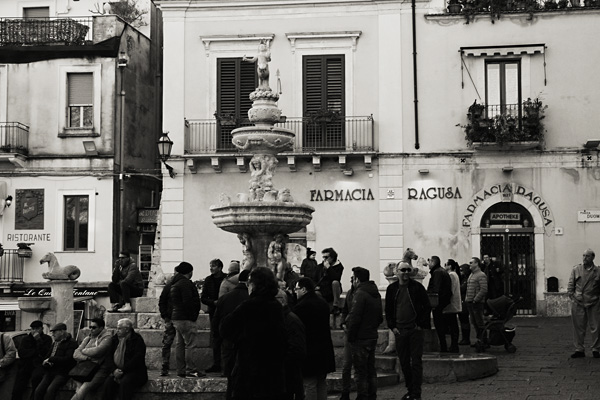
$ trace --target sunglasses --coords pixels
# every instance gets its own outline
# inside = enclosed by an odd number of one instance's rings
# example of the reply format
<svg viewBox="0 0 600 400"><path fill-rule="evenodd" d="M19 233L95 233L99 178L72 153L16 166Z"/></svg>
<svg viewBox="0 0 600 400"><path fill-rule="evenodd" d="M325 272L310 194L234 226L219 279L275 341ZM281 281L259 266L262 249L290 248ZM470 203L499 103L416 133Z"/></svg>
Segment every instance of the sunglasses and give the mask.
<svg viewBox="0 0 600 400"><path fill-rule="evenodd" d="M409 272L413 271L412 270L411 268L401 268L399 271L404 273Z"/></svg>
<svg viewBox="0 0 600 400"><path fill-rule="evenodd" d="M90 326L89 328L93 330L93 329L97 329L99 327L97 326Z"/></svg>

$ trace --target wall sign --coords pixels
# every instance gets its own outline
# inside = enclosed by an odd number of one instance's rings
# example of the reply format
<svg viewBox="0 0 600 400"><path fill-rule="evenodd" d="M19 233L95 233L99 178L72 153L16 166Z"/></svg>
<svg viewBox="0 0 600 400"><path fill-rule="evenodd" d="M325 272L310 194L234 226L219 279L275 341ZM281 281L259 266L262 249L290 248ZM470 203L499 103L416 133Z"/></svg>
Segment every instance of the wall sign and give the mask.
<svg viewBox="0 0 600 400"><path fill-rule="evenodd" d="M414 188L408 188L408 200L423 200L446 199L462 199L462 197L458 187L431 187L427 188L418 189Z"/></svg>
<svg viewBox="0 0 600 400"><path fill-rule="evenodd" d="M490 214L490 220L495 221L510 221L519 222L520 220L520 214L518 213L500 213L496 212Z"/></svg>
<svg viewBox="0 0 600 400"><path fill-rule="evenodd" d="M583 211L578 211L578 222L600 222L600 210L581 210Z"/></svg>
<svg viewBox="0 0 600 400"><path fill-rule="evenodd" d="M159 209L138 209L138 224L157 224L158 219L158 215Z"/></svg>
<svg viewBox="0 0 600 400"><path fill-rule="evenodd" d="M348 189L346 190L310 190L311 197L310 200L311 202L316 201L360 201L375 200L371 189L356 189L352 190Z"/></svg>
<svg viewBox="0 0 600 400"><path fill-rule="evenodd" d="M14 297L40 297L51 296L51 290L48 286L47 288L17 288L12 291L9 296ZM103 295L107 294L107 289L103 288L102 289L96 288L74 288L73 293L74 297L85 297L92 296Z"/></svg>
<svg viewBox="0 0 600 400"><path fill-rule="evenodd" d="M16 189L16 196L15 219L15 229L19 230L32 229L44 229L44 189Z"/></svg>

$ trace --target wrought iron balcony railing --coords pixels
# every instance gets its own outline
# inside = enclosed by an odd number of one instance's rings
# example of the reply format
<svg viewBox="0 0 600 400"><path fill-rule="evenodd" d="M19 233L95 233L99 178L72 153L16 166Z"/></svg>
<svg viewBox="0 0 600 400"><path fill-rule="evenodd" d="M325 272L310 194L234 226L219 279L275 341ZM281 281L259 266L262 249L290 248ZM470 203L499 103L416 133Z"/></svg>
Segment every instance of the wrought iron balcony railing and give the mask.
<svg viewBox="0 0 600 400"><path fill-rule="evenodd" d="M0 46L52 45L50 44L76 45L83 45L92 41L93 35L93 17L84 17L62 18L51 17L47 18L0 18Z"/></svg>
<svg viewBox="0 0 600 400"><path fill-rule="evenodd" d="M0 152L7 153L17 153L27 155L29 151L28 145L29 127L19 122L0 122Z"/></svg>
<svg viewBox="0 0 600 400"><path fill-rule="evenodd" d="M294 146L290 152L297 153L308 153L328 151L339 152L361 152L374 151L374 121L372 116L343 116L330 120L301 117L287 118L286 122L278 123L278 127L292 130L296 134ZM231 142L231 131L239 127L252 125L251 121L245 120L217 121L215 118L206 120L186 120L185 139L185 154L208 154L222 152L238 152Z"/></svg>
<svg viewBox="0 0 600 400"><path fill-rule="evenodd" d="M17 253L17 249L4 249L4 254L0 258L0 282L5 283L23 283L23 278L24 258L19 257Z"/></svg>

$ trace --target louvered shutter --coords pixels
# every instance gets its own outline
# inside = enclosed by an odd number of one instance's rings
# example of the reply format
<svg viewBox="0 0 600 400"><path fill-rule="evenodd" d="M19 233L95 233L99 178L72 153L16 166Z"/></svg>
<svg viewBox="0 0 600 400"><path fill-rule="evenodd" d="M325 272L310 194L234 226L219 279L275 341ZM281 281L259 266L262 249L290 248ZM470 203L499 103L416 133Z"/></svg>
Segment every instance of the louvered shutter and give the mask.
<svg viewBox="0 0 600 400"><path fill-rule="evenodd" d="M23 17L27 19L28 18L49 18L50 14L49 7L25 7L27 8L23 8Z"/></svg>
<svg viewBox="0 0 600 400"><path fill-rule="evenodd" d="M258 84L257 79L256 64L254 63L244 62L240 60L240 96L239 94L240 102L239 115L241 119L246 120L248 119L248 112L252 105L252 101L249 99L249 95L256 89Z"/></svg>
<svg viewBox="0 0 600 400"><path fill-rule="evenodd" d="M68 101L69 105L93 105L93 73L69 73L67 77L68 81Z"/></svg>

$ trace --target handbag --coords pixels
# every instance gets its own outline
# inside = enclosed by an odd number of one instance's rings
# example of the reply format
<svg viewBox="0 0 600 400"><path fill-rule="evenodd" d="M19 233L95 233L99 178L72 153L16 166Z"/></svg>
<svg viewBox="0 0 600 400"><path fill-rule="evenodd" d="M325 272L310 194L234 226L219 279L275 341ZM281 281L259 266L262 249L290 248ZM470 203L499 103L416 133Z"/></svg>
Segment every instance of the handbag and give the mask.
<svg viewBox="0 0 600 400"><path fill-rule="evenodd" d="M100 366L99 364L90 360L86 360L84 361L80 361L70 370L68 375L73 379L80 382L90 382L93 378Z"/></svg>

